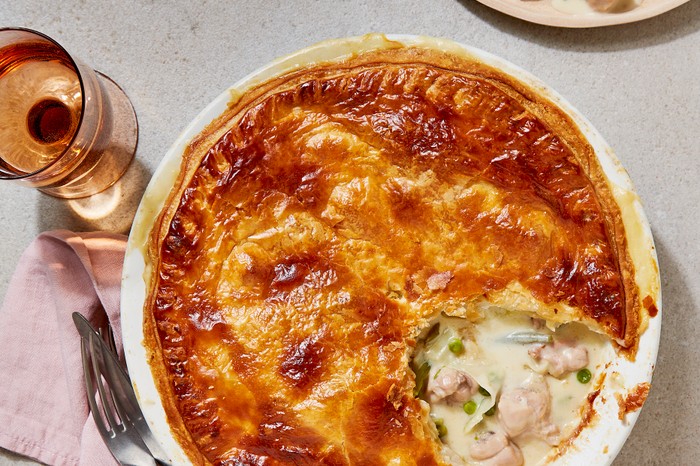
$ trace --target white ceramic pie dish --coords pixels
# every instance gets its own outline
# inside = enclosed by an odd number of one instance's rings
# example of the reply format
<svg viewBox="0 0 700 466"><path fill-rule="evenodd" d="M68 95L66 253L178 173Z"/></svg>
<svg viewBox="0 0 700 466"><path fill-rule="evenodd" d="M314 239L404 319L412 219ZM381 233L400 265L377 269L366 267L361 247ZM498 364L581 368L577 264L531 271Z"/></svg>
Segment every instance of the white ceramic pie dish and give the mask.
<svg viewBox="0 0 700 466"><path fill-rule="evenodd" d="M323 42L281 58L252 73L221 94L192 121L167 152L147 188L136 215L127 246L122 281L121 307L123 342L129 372L145 417L174 464L189 464L187 457L172 435L155 385L143 342L143 311L151 269L146 252L150 231L178 175L184 149L191 139L201 132L203 128L225 111L232 96L272 77L302 66L335 59L352 53L384 47L391 41L409 45L420 45L472 56L517 78L534 88L554 102L571 116L592 144L612 185L615 197L622 202L624 226L631 238L631 255L639 254L648 260L648 269L638 271L644 285L659 290L658 269L653 241L647 220L627 174L603 138L582 115L553 90L533 76L516 66L488 53L447 40L405 35L369 35ZM549 464L560 465L605 465L611 463L629 435L640 411L629 413L623 421L618 418L619 408L615 394L625 394L639 384L650 382L657 354L661 322L661 300L659 291L656 306L659 310L658 316L650 320L649 327L641 338L635 363L623 357L614 357L605 370L605 381L593 406L598 418L578 436L566 453Z"/></svg>
<svg viewBox="0 0 700 466"><path fill-rule="evenodd" d="M593 12L580 14L569 13L560 11L553 7L550 0L477 0L485 5L508 15L531 22L544 25L571 28L585 28L616 25L629 23L644 20L664 13L685 3L690 0L643 0L639 6L627 11L616 13Z"/></svg>

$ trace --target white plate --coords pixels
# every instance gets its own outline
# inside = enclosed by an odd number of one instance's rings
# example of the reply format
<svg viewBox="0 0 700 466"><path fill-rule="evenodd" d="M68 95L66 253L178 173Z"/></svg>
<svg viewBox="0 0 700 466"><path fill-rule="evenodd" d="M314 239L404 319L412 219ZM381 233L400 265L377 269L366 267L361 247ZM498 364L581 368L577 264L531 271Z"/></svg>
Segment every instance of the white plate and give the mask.
<svg viewBox="0 0 700 466"><path fill-rule="evenodd" d="M582 28L606 26L635 22L662 14L689 1L690 0L644 0L638 7L628 11L617 13L604 13L594 12L579 14L566 13L553 8L550 0L477 0L485 5L509 15L531 22L545 25L572 28Z"/></svg>
<svg viewBox="0 0 700 466"><path fill-rule="evenodd" d="M601 136L583 116L554 91L529 73L502 59L477 49L446 40L404 35L369 35L360 37L323 42L277 60L247 76L220 95L196 117L178 138L162 160L147 188L136 215L127 246L122 282L121 305L122 330L126 358L130 374L145 416L155 434L171 457L174 464L188 464L188 459L171 434L146 356L143 340L143 311L151 269L146 252L146 242L154 221L161 209L179 172L183 151L190 140L202 131L205 126L224 112L233 92L237 94L269 78L302 66L335 59L362 51L386 47L390 40L409 45L422 45L472 57L501 70L528 84L557 104L572 117L592 144L611 183L615 197L625 200L624 216L626 229L634 232L635 240L632 248L649 260L650 267L647 271L646 280L654 283L658 291L658 271L651 234L646 218L627 174ZM661 326L661 302L659 293L657 304L659 315L650 321L649 329L642 335L635 364L622 357L614 359L607 369L606 382L594 405L599 418L577 438L572 447L552 464L609 465L619 451L630 432L639 412L630 413L624 422L618 419L618 407L614 393L625 393L640 383L650 382L656 358Z"/></svg>

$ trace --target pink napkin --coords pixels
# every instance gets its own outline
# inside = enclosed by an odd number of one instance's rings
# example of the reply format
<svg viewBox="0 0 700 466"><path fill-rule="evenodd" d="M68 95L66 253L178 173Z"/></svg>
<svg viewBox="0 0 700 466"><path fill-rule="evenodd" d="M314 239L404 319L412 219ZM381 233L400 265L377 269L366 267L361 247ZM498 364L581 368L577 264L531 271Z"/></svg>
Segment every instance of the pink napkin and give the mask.
<svg viewBox="0 0 700 466"><path fill-rule="evenodd" d="M82 313L93 325L101 326L108 318L114 329L117 343L121 351L119 311L120 278L125 247L125 236L104 233L75 233L61 230L42 233L25 251L10 283L0 314L0 446L51 465L112 465L117 464L105 446L89 413L82 373L79 336L70 315L75 311Z"/></svg>

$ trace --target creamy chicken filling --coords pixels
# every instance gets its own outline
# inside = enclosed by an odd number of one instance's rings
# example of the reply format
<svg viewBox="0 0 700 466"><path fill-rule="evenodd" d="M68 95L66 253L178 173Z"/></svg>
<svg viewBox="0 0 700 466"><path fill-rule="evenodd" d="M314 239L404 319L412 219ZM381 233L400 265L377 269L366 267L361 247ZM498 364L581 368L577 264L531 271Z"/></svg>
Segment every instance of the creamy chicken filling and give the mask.
<svg viewBox="0 0 700 466"><path fill-rule="evenodd" d="M431 417L453 463L509 466L532 465L543 462L554 447L570 436L578 425L587 395L593 390L593 382L611 356L612 348L605 338L590 331L580 324L568 324L551 331L544 322L519 313L490 312L489 316L475 323L442 314L421 336L417 344L412 363L416 376L416 395L429 404Z"/></svg>

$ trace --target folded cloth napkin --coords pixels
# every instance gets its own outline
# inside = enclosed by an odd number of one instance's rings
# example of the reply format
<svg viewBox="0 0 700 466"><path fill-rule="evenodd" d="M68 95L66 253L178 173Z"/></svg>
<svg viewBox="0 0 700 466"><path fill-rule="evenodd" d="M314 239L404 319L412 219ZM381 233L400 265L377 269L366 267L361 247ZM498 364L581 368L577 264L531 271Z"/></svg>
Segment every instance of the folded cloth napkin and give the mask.
<svg viewBox="0 0 700 466"><path fill-rule="evenodd" d="M41 233L23 254L12 278L0 314L0 446L51 465L113 465L117 464L105 446L89 413L81 364L80 339L71 317L72 311L80 312L96 326L104 325L107 318L112 325L120 352L121 346L119 312L120 281L126 241L124 236L105 233L76 233L61 230Z"/></svg>

